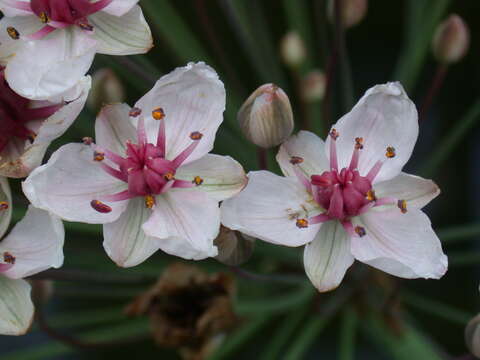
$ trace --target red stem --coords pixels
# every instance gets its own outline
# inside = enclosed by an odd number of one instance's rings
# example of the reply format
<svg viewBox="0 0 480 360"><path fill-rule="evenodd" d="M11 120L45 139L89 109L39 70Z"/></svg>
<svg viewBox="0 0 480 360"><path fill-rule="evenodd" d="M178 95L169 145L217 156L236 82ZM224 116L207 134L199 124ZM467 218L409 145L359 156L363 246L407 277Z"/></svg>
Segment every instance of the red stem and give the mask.
<svg viewBox="0 0 480 360"><path fill-rule="evenodd" d="M429 109L432 104L435 97L443 84L448 68L447 65L439 64L437 68L431 84L426 96L420 109L419 114L419 122L423 121L425 118Z"/></svg>

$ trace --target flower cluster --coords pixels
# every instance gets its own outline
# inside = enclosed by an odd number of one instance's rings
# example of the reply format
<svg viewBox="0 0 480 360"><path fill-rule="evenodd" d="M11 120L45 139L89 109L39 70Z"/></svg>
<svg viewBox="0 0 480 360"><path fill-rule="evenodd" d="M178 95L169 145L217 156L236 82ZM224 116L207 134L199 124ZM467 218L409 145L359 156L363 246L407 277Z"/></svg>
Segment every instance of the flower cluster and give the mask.
<svg viewBox="0 0 480 360"><path fill-rule="evenodd" d="M28 330L34 313L29 283L22 279L63 263L63 220L103 225L104 248L109 257L120 267L137 266L159 250L181 258L197 260L214 257L232 267L244 261L251 255L255 238L275 244L294 247L304 246L304 265L307 276L319 291L329 291L338 286L355 259L393 275L405 278L440 278L447 271L447 259L427 217L420 209L440 193L434 182L401 172L412 153L418 134L417 110L398 82L371 87L350 112L332 127L325 142L307 130L290 137L294 126L292 109L286 94L277 85L267 84L256 90L239 111L238 120L247 138L264 150L280 144L277 159L284 177L262 170L245 173L241 165L231 157L211 154L226 104L225 88L215 71L204 63L190 63L164 76L132 107L123 103L107 104L100 110L95 123L95 138L85 137L82 142L64 144L41 165L48 146L68 129L84 108L92 82L87 74L96 53L121 55L145 53L152 45L152 37L137 0L0 0L0 9L4 15L0 22L0 199L0 238L7 234L12 214L12 201L7 178L25 178L21 188L31 204L25 216L0 243L0 334L22 334ZM169 314L171 304L161 306L155 301L166 293L188 290L194 282L209 303L228 303L223 310L229 317L217 324L217 309L210 309L179 332L192 333L211 323L220 328L203 335L201 343L208 343L213 335L229 327L235 317L230 305L234 285L187 268L178 289L167 286L179 271L177 267L146 295L130 306L133 314L153 313L153 323ZM323 78L319 78L312 94L306 98L320 98L323 93ZM161 336L172 327L163 324L157 328Z"/></svg>

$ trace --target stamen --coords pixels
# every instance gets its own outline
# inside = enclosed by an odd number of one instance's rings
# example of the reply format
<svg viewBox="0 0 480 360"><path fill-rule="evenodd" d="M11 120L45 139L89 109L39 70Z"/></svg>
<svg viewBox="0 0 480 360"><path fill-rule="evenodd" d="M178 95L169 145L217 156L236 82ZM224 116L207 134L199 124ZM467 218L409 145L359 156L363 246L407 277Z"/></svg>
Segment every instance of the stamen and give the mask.
<svg viewBox="0 0 480 360"><path fill-rule="evenodd" d="M198 145L200 141L195 141L192 143L184 150L172 161L172 165L174 168L178 168L188 157L195 149Z"/></svg>
<svg viewBox="0 0 480 360"><path fill-rule="evenodd" d="M203 184L204 180L199 176L195 176L192 182L194 184L198 186L201 186L199 185Z"/></svg>
<svg viewBox="0 0 480 360"><path fill-rule="evenodd" d="M145 130L144 120L142 116L141 118L139 118L137 125L137 137L138 143L139 145L146 144L147 142L147 138Z"/></svg>
<svg viewBox="0 0 480 360"><path fill-rule="evenodd" d="M368 190L368 191L366 195L366 199L369 201L375 201L377 199L376 196L375 191L372 189Z"/></svg>
<svg viewBox="0 0 480 360"><path fill-rule="evenodd" d="M308 220L303 218L301 219L297 219L296 222L296 226L299 228L307 228L309 224Z"/></svg>
<svg viewBox="0 0 480 360"><path fill-rule="evenodd" d="M202 139L203 135L203 134L197 131L195 131L190 134L190 138L195 141L197 141L201 139Z"/></svg>
<svg viewBox="0 0 480 360"><path fill-rule="evenodd" d="M8 252L4 252L3 257L4 262L8 264L15 264L16 259L12 254Z"/></svg>
<svg viewBox="0 0 480 360"><path fill-rule="evenodd" d="M20 35L18 31L13 27L7 27L7 29L6 30L8 35L14 40L18 40L20 37Z"/></svg>
<svg viewBox="0 0 480 360"><path fill-rule="evenodd" d="M366 231L365 228L364 228L360 226L356 226L354 229L355 233L360 237L362 237L366 235Z"/></svg>
<svg viewBox="0 0 480 360"><path fill-rule="evenodd" d="M174 179L174 174L171 172L167 172L167 173L163 175L164 179L167 181L175 180Z"/></svg>
<svg viewBox="0 0 480 360"><path fill-rule="evenodd" d="M387 158L394 158L396 156L396 152L394 147L390 146L386 148L386 154L385 154Z"/></svg>
<svg viewBox="0 0 480 360"><path fill-rule="evenodd" d="M93 138L91 137L84 137L83 136L82 141L85 145L89 145L93 144Z"/></svg>
<svg viewBox="0 0 480 360"><path fill-rule="evenodd" d="M94 155L93 160L96 161L100 162L104 160L105 158L105 153L100 151L94 151Z"/></svg>
<svg viewBox="0 0 480 360"><path fill-rule="evenodd" d="M361 137L356 137L355 140L355 149L359 150L363 149L363 138Z"/></svg>
<svg viewBox="0 0 480 360"><path fill-rule="evenodd" d="M37 137L37 134L33 133L35 132L31 132L27 135L27 139L31 142L29 143L33 143L34 142L36 137Z"/></svg>
<svg viewBox="0 0 480 360"><path fill-rule="evenodd" d="M355 236L355 233L352 222L349 220L343 220L345 221L341 221L341 223L343 227L349 236L351 237Z"/></svg>
<svg viewBox="0 0 480 360"><path fill-rule="evenodd" d="M110 213L112 210L113 209L109 206L98 200L92 200L90 204L92 208L101 213Z"/></svg>
<svg viewBox="0 0 480 360"><path fill-rule="evenodd" d="M49 22L50 20L50 19L47 13L45 12L41 12L39 16L40 19L42 23L46 23L45 24Z"/></svg>
<svg viewBox="0 0 480 360"><path fill-rule="evenodd" d="M398 200L397 205L402 213L404 214L407 213L407 204L406 200Z"/></svg>
<svg viewBox="0 0 480 360"><path fill-rule="evenodd" d="M138 117L142 112L143 111L139 108L133 107L135 108L132 108L129 112L129 116L132 117Z"/></svg>
<svg viewBox="0 0 480 360"><path fill-rule="evenodd" d="M327 221L331 220L331 219L327 214L323 213L324 214L320 214L313 217L310 217L308 220L310 224L314 224L323 223Z"/></svg>
<svg viewBox="0 0 480 360"><path fill-rule="evenodd" d="M9 207L9 203L5 201L0 201L0 211L7 210Z"/></svg>
<svg viewBox="0 0 480 360"><path fill-rule="evenodd" d="M152 209L155 204L155 199L152 195L149 195L145 196L145 206L150 209Z"/></svg>
<svg viewBox="0 0 480 360"><path fill-rule="evenodd" d="M302 163L303 163L304 159L301 157L297 156L293 156L290 158L290 162L292 165L296 165Z"/></svg>
<svg viewBox="0 0 480 360"><path fill-rule="evenodd" d="M160 107L155 109L152 112L152 117L156 120L160 120L164 119L165 115L165 114L164 110Z"/></svg>
<svg viewBox="0 0 480 360"><path fill-rule="evenodd" d="M78 25L82 30L89 31L93 31L94 27L90 24L86 22L79 22Z"/></svg>
<svg viewBox="0 0 480 360"><path fill-rule="evenodd" d="M382 197L384 198L377 199L375 202L375 206L390 205L398 204L398 200L396 198L390 197Z"/></svg>
<svg viewBox="0 0 480 360"><path fill-rule="evenodd" d="M123 172L115 169L108 165L104 163L102 163L100 164L103 170L112 176L122 181L128 182L128 176Z"/></svg>
<svg viewBox="0 0 480 360"><path fill-rule="evenodd" d="M381 161L377 161L366 176L366 177L370 182L374 182L373 181L378 174L380 170L383 165L383 162Z"/></svg>
<svg viewBox="0 0 480 360"><path fill-rule="evenodd" d="M297 166L294 166L293 169L295 174L297 178L302 184L306 189L307 191L311 193L312 191L312 185L308 178L305 175Z"/></svg>
<svg viewBox="0 0 480 360"><path fill-rule="evenodd" d="M330 167L332 171L337 171L338 173L338 164L336 146L336 141L340 134L333 127L329 134L331 138L330 145Z"/></svg>

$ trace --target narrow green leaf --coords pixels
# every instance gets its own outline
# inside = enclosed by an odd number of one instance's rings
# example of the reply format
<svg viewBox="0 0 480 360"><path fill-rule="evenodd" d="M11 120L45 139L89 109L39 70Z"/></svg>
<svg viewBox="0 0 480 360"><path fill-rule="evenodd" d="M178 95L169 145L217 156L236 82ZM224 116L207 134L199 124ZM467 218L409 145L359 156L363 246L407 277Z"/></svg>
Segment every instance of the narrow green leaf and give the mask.
<svg viewBox="0 0 480 360"><path fill-rule="evenodd" d="M353 360L355 356L355 341L356 333L358 325L358 317L356 313L353 309L349 307L343 312L341 322L340 328L339 345L339 360Z"/></svg>
<svg viewBox="0 0 480 360"><path fill-rule="evenodd" d="M298 333L296 337L292 340L284 358L284 360L292 360L303 359L305 354L309 349L312 344L320 333L325 327L329 319L329 317L317 314L311 317L304 325L302 331Z"/></svg>
<svg viewBox="0 0 480 360"><path fill-rule="evenodd" d="M440 166L449 156L460 142L474 126L480 118L480 100L477 100L462 119L457 122L453 128L445 137L434 151L432 151L432 155L428 162L428 164L421 173L426 177L430 177L438 170Z"/></svg>
<svg viewBox="0 0 480 360"><path fill-rule="evenodd" d="M437 234L443 243L454 243L459 242L463 240L468 240L478 236L480 236L480 224L476 223L474 224L463 225L440 229L436 230Z"/></svg>
<svg viewBox="0 0 480 360"><path fill-rule="evenodd" d="M403 292L402 297L403 301L411 307L425 312L429 314L460 325L465 325L474 315L446 304L441 303L433 299L427 298L423 296L409 292Z"/></svg>
<svg viewBox="0 0 480 360"><path fill-rule="evenodd" d="M260 358L263 360L276 360L281 358L281 353L284 348L289 341L294 335L295 330L299 327L302 321L311 309L310 306L305 305L299 308L292 309L290 313L286 316L280 327L275 332L272 338L261 354Z"/></svg>
<svg viewBox="0 0 480 360"><path fill-rule="evenodd" d="M431 46L431 41L436 27L444 15L450 3L450 0L409 0L413 2L423 3L416 5L411 4L408 6L415 6L412 10L416 15L412 18L407 17L405 26L408 26L406 43L399 58L393 79L400 80L409 93L413 90L421 70ZM420 16L417 11L428 14L428 16Z"/></svg>
<svg viewBox="0 0 480 360"><path fill-rule="evenodd" d="M209 359L210 360L230 359L232 354L236 352L258 332L264 327L271 318L264 315L260 315L255 318L250 319L240 328L230 335L226 340Z"/></svg>
<svg viewBox="0 0 480 360"><path fill-rule="evenodd" d="M431 360L443 360L438 351L434 346L424 335L410 325L406 325L401 334L396 334L389 328L386 325L379 316L372 315L361 322L364 324L363 329L373 343L377 344L385 353L390 355L392 360L410 360L414 359Z"/></svg>

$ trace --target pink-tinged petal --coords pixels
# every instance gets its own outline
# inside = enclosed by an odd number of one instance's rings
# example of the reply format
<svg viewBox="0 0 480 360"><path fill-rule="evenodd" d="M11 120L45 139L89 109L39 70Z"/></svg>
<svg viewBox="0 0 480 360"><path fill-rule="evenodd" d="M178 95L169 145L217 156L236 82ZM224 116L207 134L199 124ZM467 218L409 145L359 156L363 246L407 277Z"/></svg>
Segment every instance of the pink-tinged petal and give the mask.
<svg viewBox="0 0 480 360"><path fill-rule="evenodd" d="M140 0L113 0L108 6L102 9L102 11L115 16L121 16L125 14L131 10L139 1Z"/></svg>
<svg viewBox="0 0 480 360"><path fill-rule="evenodd" d="M65 133L65 132L72 124L76 119L82 110L84 106L91 87L91 79L89 76L81 79L77 85L79 93L79 96L75 99L71 100L43 122L37 132L37 135L33 143L33 147L38 144L50 143Z"/></svg>
<svg viewBox="0 0 480 360"><path fill-rule="evenodd" d="M447 270L448 260L442 250L440 241L433 230L429 218L419 209L410 209L405 213L401 213L398 208L384 211L378 211L372 210L356 219L359 225L365 229L365 235L351 238L351 251L356 259L395 276L406 278L441 278Z"/></svg>
<svg viewBox="0 0 480 360"><path fill-rule="evenodd" d="M315 210L312 197L308 194L303 186L296 179L291 177L285 178L266 171L257 171L248 173L249 181L245 189L236 196L223 202L221 207L222 215L222 224L229 228L274 244L289 246L300 246L312 241L320 228L321 224L311 224L303 228L297 226L297 219L305 219L318 214Z"/></svg>
<svg viewBox="0 0 480 360"><path fill-rule="evenodd" d="M189 146L192 142L190 135L195 132L199 132L203 135L193 153L188 157L184 163L191 162L200 158L206 154L212 149L216 132L223 119L223 112L225 108L225 89L214 70L203 63L191 63L186 66L175 70L167 75L163 76L147 94L138 101L135 107L142 109L142 113L145 117L145 121L149 142L156 144L160 121L152 119L152 111L161 107L165 114L166 142L166 159L172 160Z"/></svg>
<svg viewBox="0 0 480 360"><path fill-rule="evenodd" d="M242 166L235 160L228 156L222 156L211 154L207 154L202 158L181 167L177 170L175 177L177 179L186 181L193 185L198 190L205 191L209 196L218 201L222 201L235 195L241 191L246 185L248 180Z"/></svg>
<svg viewBox="0 0 480 360"><path fill-rule="evenodd" d="M363 138L363 148L360 152L358 168L364 177L379 160L384 163L374 182L384 181L392 178L399 174L402 168L411 156L418 134L418 120L417 111L414 104L408 97L400 83L389 83L382 85L377 85L368 90L352 110L341 118L332 128L336 129L339 135L336 141L339 165L340 169L349 165L357 138ZM386 147L394 147L395 157L386 158ZM327 138L325 150L328 155L331 139Z"/></svg>
<svg viewBox="0 0 480 360"><path fill-rule="evenodd" d="M95 125L96 144L103 148L124 156L126 152L126 143L128 140L135 142L137 136L135 127L131 124L129 116L130 107L126 104L113 104L104 106L97 117Z"/></svg>
<svg viewBox="0 0 480 360"><path fill-rule="evenodd" d="M34 33L40 29L44 24L41 23L36 16L24 16L18 17L9 18L11 17L3 17L0 21L0 65L5 66L21 48L24 44L23 35ZM7 27L14 27L19 33L21 38L16 40L12 39L7 32Z"/></svg>
<svg viewBox="0 0 480 360"><path fill-rule="evenodd" d="M101 168L99 163L93 160L93 151L90 146L74 143L63 146L54 153L46 164L34 170L23 183L23 191L33 205L39 208L49 211L65 220L83 222L95 224L102 224L115 221L125 209L128 201L124 201L108 203L112 211L102 214L91 207L91 200L97 200L103 195L111 195L126 190L127 184L111 176Z"/></svg>
<svg viewBox="0 0 480 360"><path fill-rule="evenodd" d="M307 131L301 131L297 134L292 136L285 142L281 145L276 158L285 176L295 176L294 167L298 167L309 178L313 175L322 173L329 170L329 163L324 150L324 142L319 137L312 133Z"/></svg>
<svg viewBox="0 0 480 360"><path fill-rule="evenodd" d="M2 290L0 293L0 335L12 335L16 336L25 334L29 329L33 321L34 307L30 296L31 288L27 281L19 279L10 279L0 275L0 287Z"/></svg>
<svg viewBox="0 0 480 360"><path fill-rule="evenodd" d="M0 177L0 238L2 238L8 228L10 224L12 213L13 206L10 187L7 178Z"/></svg>
<svg viewBox="0 0 480 360"><path fill-rule="evenodd" d="M46 211L35 208L30 205L24 218L19 222L15 226L9 234L0 244L0 259L7 253L14 257L14 264L10 269L3 273L6 277L17 279L27 277L52 267L57 268L62 267L63 261L64 228L60 219Z"/></svg>
<svg viewBox="0 0 480 360"><path fill-rule="evenodd" d="M88 35L83 33L77 26L55 31L40 41L25 41L24 44L10 60L7 65L5 72L7 81L12 89L23 97L38 100L44 100L63 93L76 85L90 67L96 50L96 41Z"/></svg>
<svg viewBox="0 0 480 360"><path fill-rule="evenodd" d="M30 1L18 0L0 0L0 10L5 17L15 17L32 15L32 11L30 5Z"/></svg>
<svg viewBox="0 0 480 360"><path fill-rule="evenodd" d="M121 216L114 222L104 225L103 229L104 239L103 245L108 255L118 266L125 267L130 267L138 265L144 261L160 248L160 243L157 239L147 236L141 228L151 215L153 211L145 206L144 198L138 197L130 200L127 208Z"/></svg>
<svg viewBox="0 0 480 360"><path fill-rule="evenodd" d="M139 6L135 6L127 13L120 17L108 14L107 12L99 12L89 16L89 22L95 28L94 36L98 43L97 50L98 53L112 55L123 55L142 54L148 52L153 46L153 38L149 27Z"/></svg>
<svg viewBox="0 0 480 360"><path fill-rule="evenodd" d="M12 178L22 178L26 176L35 168L40 164L49 145L48 143L38 144L34 146L28 141L15 138L10 140L7 145L0 154L0 176L6 176Z"/></svg>
<svg viewBox="0 0 480 360"><path fill-rule="evenodd" d="M347 270L354 263L354 258L350 251L350 238L339 221L329 221L323 225L314 240L305 246L304 255L304 264L306 273L313 285L321 292L331 291L337 287L342 281Z"/></svg>
<svg viewBox="0 0 480 360"><path fill-rule="evenodd" d="M417 208L419 209L423 207L440 194L440 190L436 184L431 180L424 179L420 177L408 174L402 172L393 179L376 184L374 188L375 192L377 198L390 197L407 201L407 208Z"/></svg>
<svg viewBox="0 0 480 360"><path fill-rule="evenodd" d="M172 189L157 197L153 213L142 228L147 235L155 238L160 249L169 254L188 259L198 260L215 256L219 253L213 243L219 232L220 224L220 211L218 202L208 197L205 193L198 191L191 191L184 189Z"/></svg>

